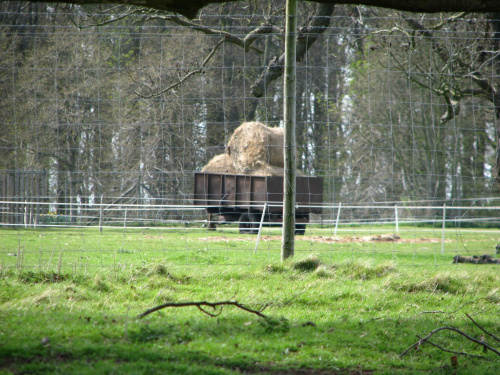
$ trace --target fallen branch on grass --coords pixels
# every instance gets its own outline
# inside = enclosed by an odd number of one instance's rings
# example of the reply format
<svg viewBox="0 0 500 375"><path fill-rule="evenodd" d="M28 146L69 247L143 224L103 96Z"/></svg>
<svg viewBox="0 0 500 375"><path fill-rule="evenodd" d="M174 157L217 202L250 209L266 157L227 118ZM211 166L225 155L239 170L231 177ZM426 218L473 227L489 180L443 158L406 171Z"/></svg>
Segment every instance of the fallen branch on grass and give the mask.
<svg viewBox="0 0 500 375"><path fill-rule="evenodd" d="M423 344L428 343L445 351L460 355L463 355L480 358L487 358L485 357L476 355L462 352L454 352L443 348L429 341L430 338L435 334L441 331L447 330L456 332L467 338L467 339L480 345L484 348L485 351L489 350L500 356L500 351L492 347L485 342L474 338L462 331L456 328L452 327L441 327L432 331L426 336L423 338L417 335L419 339L416 343L412 345L402 353L398 356L401 358L413 349L417 349ZM467 314L466 314L468 318L472 320L476 326L477 326L484 332L496 339L500 341L496 336L488 332L476 322Z"/></svg>
<svg viewBox="0 0 500 375"><path fill-rule="evenodd" d="M428 340L425 342L433 346L434 346L443 351L446 352L458 355L470 356L472 357L486 359L486 357L479 355L472 354L464 352L460 352L454 351L444 348L441 346ZM422 339L421 337L417 335L417 336L421 341Z"/></svg>
<svg viewBox="0 0 500 375"><path fill-rule="evenodd" d="M262 313L269 305L264 305L259 309L257 310L249 308L242 304L236 301L224 301L214 302L200 301L198 302L190 302L168 303L163 304L150 309L139 315L139 318L142 318L152 313L168 307L179 307L196 306L199 310L208 315L212 317L216 317L220 315L222 311L225 306L234 306L250 313L257 315L262 318L267 318L267 316ZM211 308L213 311L207 311L206 308Z"/></svg>
<svg viewBox="0 0 500 375"><path fill-rule="evenodd" d="M475 256L466 256L456 255L453 259L452 263L462 263L483 264L500 264L500 259L495 259L490 255L488 254L484 254L480 256L473 255Z"/></svg>
<svg viewBox="0 0 500 375"><path fill-rule="evenodd" d="M500 338L499 338L491 333L487 331L481 326L468 314L465 315L480 329L485 333L496 340L496 341L500 342Z"/></svg>
<svg viewBox="0 0 500 375"><path fill-rule="evenodd" d="M488 298L482 297L480 298L474 299L472 298L462 304L457 308L454 310L449 312L443 311L423 311L419 313L421 314L445 314L452 315L454 314L464 307L468 305L473 304L481 300L488 300ZM475 323L473 319L467 314L466 315Z"/></svg>

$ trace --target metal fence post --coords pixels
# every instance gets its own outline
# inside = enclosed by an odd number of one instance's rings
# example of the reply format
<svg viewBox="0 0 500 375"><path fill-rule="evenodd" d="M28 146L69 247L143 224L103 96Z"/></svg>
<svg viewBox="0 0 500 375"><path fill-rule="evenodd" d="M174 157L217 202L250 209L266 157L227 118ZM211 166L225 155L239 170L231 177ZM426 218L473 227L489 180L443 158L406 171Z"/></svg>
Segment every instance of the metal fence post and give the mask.
<svg viewBox="0 0 500 375"><path fill-rule="evenodd" d="M339 202L339 205L336 219L334 233L335 237L337 234L337 233L339 222L341 210L342 204L343 203Z"/></svg>
<svg viewBox="0 0 500 375"><path fill-rule="evenodd" d="M395 221L396 229L396 233L399 233L399 222L398 211L398 207L399 206L395 205Z"/></svg>
<svg viewBox="0 0 500 375"><path fill-rule="evenodd" d="M442 239L441 250L441 254L444 255L444 250L445 236L445 232L446 214L446 204L443 204L443 208L442 223Z"/></svg>
<svg viewBox="0 0 500 375"><path fill-rule="evenodd" d="M103 228L103 195L101 195L100 204L99 222L99 229L102 234Z"/></svg>

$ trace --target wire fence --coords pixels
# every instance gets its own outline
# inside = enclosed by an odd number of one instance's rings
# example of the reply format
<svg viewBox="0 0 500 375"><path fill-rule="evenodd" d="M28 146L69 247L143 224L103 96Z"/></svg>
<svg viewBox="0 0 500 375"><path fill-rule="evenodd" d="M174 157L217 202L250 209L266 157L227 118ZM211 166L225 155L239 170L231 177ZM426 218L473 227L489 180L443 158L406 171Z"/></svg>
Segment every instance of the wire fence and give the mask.
<svg viewBox="0 0 500 375"><path fill-rule="evenodd" d="M166 227L170 225L180 227L192 224L202 228L208 224L206 209L215 208L220 209L220 206L180 205L148 204L110 204L102 202L92 204L89 208L77 203L71 210L75 215L65 215L52 211L53 203L48 203L21 201L0 201L0 212L5 220L1 224L3 228L82 227L96 228L111 227ZM317 205L313 207L321 210L322 214L311 214L311 220L308 225L333 229L343 225L394 225L397 233L399 226L437 225L450 226L460 228L500 228L500 206L493 205L483 206L448 206L444 204L439 208L429 208L429 206L403 205L344 205L340 203L336 205ZM267 204L261 206L260 214L256 215L257 221L251 224L260 224L260 216L268 214L265 208L282 212L282 204ZM229 210L235 209L245 211L248 207L244 205L233 205ZM222 225L230 223L221 218L214 223ZM296 209L310 208L311 206L296 205ZM264 225L272 226L275 224L265 220ZM221 216L225 214L223 207L220 212Z"/></svg>
<svg viewBox="0 0 500 375"><path fill-rule="evenodd" d="M195 203L194 176L215 157L231 155L228 145L241 123L255 120L273 128L282 128L282 64L284 24L283 1L209 6L194 21L159 11L131 7L89 7L11 2L0 2L0 255L2 268L13 269L107 267L144 261L143 252L164 253L167 261L177 264L249 264L272 260L279 251L279 225L280 215L261 218L262 209L251 210L247 224L259 237L239 233L244 205L236 205L225 215L214 214L214 226L204 207ZM359 253L381 261L394 260L405 265L449 265L451 255L495 254L499 228L498 141L498 93L500 89L500 32L496 23L485 16L441 14L420 16L374 8L301 3L299 10L297 85L297 168L301 175L322 177L321 213L309 213L299 217L308 228L297 236L298 253L322 254L333 261ZM243 174L260 175L265 170L253 164ZM283 173L272 164L264 173ZM279 211L275 201L267 203Z"/></svg>
<svg viewBox="0 0 500 375"><path fill-rule="evenodd" d="M24 213L17 224L2 225L0 252L1 270L90 275L100 270L118 272L122 270L147 267L158 262L172 266L259 266L280 261L281 229L279 224L264 222L265 213L249 224L256 230L251 234L233 222L218 222L216 226L210 228L205 210L195 205L113 205L97 203L92 210L85 212L75 209L79 214L78 218L48 213L33 221L23 220L31 211L29 202L0 202L3 207L14 204L24 207ZM296 254L299 258L318 255L323 261L331 263L358 260L385 264L391 262L403 267L446 267L457 263L455 257L468 257L471 264L481 264L480 257L488 253L487 263L499 263L497 246L500 235L498 211L500 206L478 207L455 207L443 205L439 214L431 214L428 206L353 206L339 204L322 206L323 214L312 215L304 234L296 237ZM373 213L369 216L364 216L368 209ZM11 215L21 215L18 210ZM481 218L479 212L488 214Z"/></svg>

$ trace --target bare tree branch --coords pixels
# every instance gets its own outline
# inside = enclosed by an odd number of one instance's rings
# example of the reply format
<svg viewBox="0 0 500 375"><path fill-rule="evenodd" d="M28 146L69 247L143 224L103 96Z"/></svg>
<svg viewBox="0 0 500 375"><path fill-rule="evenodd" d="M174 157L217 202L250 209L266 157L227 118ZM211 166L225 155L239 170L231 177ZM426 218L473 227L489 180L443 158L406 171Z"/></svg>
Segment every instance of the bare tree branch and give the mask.
<svg viewBox="0 0 500 375"><path fill-rule="evenodd" d="M172 16L153 15L147 18L150 19L158 19L162 20L171 21L181 26L189 27L194 30L199 31L207 35L217 35L225 38L225 42L226 41L245 48L245 49L250 48L260 53L264 53L261 49L248 45L241 39L226 31L213 29L209 27L202 25L197 24L183 19L177 16L170 15Z"/></svg>
<svg viewBox="0 0 500 375"><path fill-rule="evenodd" d="M467 12L459 12L461 13L457 13L443 20L431 28L434 30L439 30L449 23L452 22L456 21L458 19L465 17L467 14Z"/></svg>
<svg viewBox="0 0 500 375"><path fill-rule="evenodd" d="M194 75L199 74L203 72L204 68L210 60L214 55L217 50L220 46L220 45L226 40L222 39L218 41L204 60L199 69L190 72L177 82L158 92L147 95L143 95L139 93L135 92L135 94L142 98L146 98L146 99L160 96L161 95L181 85L189 78Z"/></svg>
<svg viewBox="0 0 500 375"><path fill-rule="evenodd" d="M431 39L434 38L433 32L427 28L425 28L422 24L415 20L411 18L405 17L405 21L415 30L419 32L423 37ZM447 50L438 43L432 43L432 47L435 52L439 55L444 64L450 60L450 56Z"/></svg>
<svg viewBox="0 0 500 375"><path fill-rule="evenodd" d="M253 42L260 36L266 34L273 33L282 34L283 30L279 28L272 25L267 24L263 24L255 29L248 33L243 40L244 46L247 52L250 48Z"/></svg>
<svg viewBox="0 0 500 375"><path fill-rule="evenodd" d="M441 331L447 330L457 332L465 337L469 340L478 344L500 356L500 352L483 341L474 338L462 331L456 328L452 327L441 327L432 331L426 336L423 338L419 337L419 341L412 345L399 355L399 359L400 358L407 354L411 350L419 347L423 344L427 342L433 335Z"/></svg>
<svg viewBox="0 0 500 375"><path fill-rule="evenodd" d="M441 123L444 124L452 120L458 113L460 108L457 101L452 98L449 94L450 93L443 93L441 96L443 97L446 103L446 111L440 119Z"/></svg>
<svg viewBox="0 0 500 375"><path fill-rule="evenodd" d="M445 352L447 352L458 355L468 356L477 358L486 359L486 357L479 355L472 354L464 352L458 352L446 349L437 344L434 343L428 340L426 340L426 343L436 347ZM422 339L421 337L417 335L418 339Z"/></svg>
<svg viewBox="0 0 500 375"><path fill-rule="evenodd" d="M139 14L144 12L146 11L150 11L150 9L140 8L134 7L130 7L124 12L118 16L113 18L109 18L108 20L102 22L98 22L93 24L89 24L83 25L79 24L71 17L69 18L72 23L77 27L80 29L83 29L91 27L98 27L117 22L130 16L135 14ZM119 9L119 6L115 7Z"/></svg>
<svg viewBox="0 0 500 375"><path fill-rule="evenodd" d="M264 305L259 309L257 310L249 308L242 304L236 301L226 301L214 302L201 301L197 302L190 302L168 303L163 304L147 310L137 317L142 318L152 313L168 307L181 307L194 306L204 313L212 317L216 317L220 315L224 306L234 306L247 312L252 313L262 318L267 318L267 316L262 313L269 305ZM216 312L209 312L202 307L207 307L211 308Z"/></svg>
<svg viewBox="0 0 500 375"><path fill-rule="evenodd" d="M297 41L296 60L301 61L307 51L318 38L326 29L330 23L331 16L334 10L334 4L319 4L316 14L309 26L300 29L298 34ZM281 56L277 56L272 59L267 67L261 75L254 83L251 87L251 92L254 97L262 97L270 83L282 76L284 69L285 54L283 53Z"/></svg>
<svg viewBox="0 0 500 375"><path fill-rule="evenodd" d="M410 27L423 37L431 40L431 47L444 64L441 70L445 77L448 70L453 70L456 78L455 82L446 83L442 83L440 90L432 89L435 93L444 98L446 105L446 111L441 118L441 123L445 123L453 119L458 113L460 99L464 97L480 96L490 101L497 108L500 101L500 92L493 87L489 80L483 77L480 70L484 63L483 61L479 67L475 67L473 62L466 62L457 53L450 53L434 35L434 31L442 29L445 25L462 17L467 14L463 12L454 15L446 19L431 27L426 27L421 23L412 18L406 17L404 18ZM461 88L465 79L469 79L479 88ZM462 71L461 73L452 67L455 63ZM410 77L412 81L424 86L421 82L415 80ZM486 61L491 61L495 58L496 52L492 51L495 56Z"/></svg>
<svg viewBox="0 0 500 375"><path fill-rule="evenodd" d="M485 333L496 340L496 341L500 342L500 339L496 336L487 331L481 326L468 314L465 315L480 329Z"/></svg>
<svg viewBox="0 0 500 375"><path fill-rule="evenodd" d="M419 314L441 314L439 313L451 315L457 312L467 305L473 304L481 300L487 300L487 298L483 297L475 299L473 298L472 298L467 301L463 303L454 310L450 312L444 311L423 311Z"/></svg>

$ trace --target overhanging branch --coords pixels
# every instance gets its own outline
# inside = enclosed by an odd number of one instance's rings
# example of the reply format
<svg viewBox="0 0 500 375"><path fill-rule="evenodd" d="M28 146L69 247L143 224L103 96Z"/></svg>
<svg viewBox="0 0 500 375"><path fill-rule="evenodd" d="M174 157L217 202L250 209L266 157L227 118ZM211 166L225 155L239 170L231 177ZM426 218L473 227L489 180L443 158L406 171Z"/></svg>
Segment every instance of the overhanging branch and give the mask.
<svg viewBox="0 0 500 375"><path fill-rule="evenodd" d="M320 4L318 7L317 12L311 23L306 27L300 29L297 37L296 58L297 61L301 61L307 51L312 45L326 29L329 25L334 9L334 4ZM251 92L254 97L262 97L270 83L283 76L285 56L284 53L279 56L275 56L264 71L254 83L251 87Z"/></svg>
<svg viewBox="0 0 500 375"><path fill-rule="evenodd" d="M149 95L143 95L137 92L135 94L144 99L148 99L159 96L183 84L189 78L194 75L203 73L204 68L210 60L214 55L217 50L224 41L224 38L218 41L204 60L199 69L190 72L183 77L177 82L161 90L162 91L155 92Z"/></svg>
<svg viewBox="0 0 500 375"><path fill-rule="evenodd" d="M197 31L199 31L207 35L217 35L223 37L227 42L235 44L246 49L251 48L260 53L264 52L260 49L255 47L251 47L249 43L243 39L239 38L228 32L221 30L216 30L206 26L197 24L186 20L176 16L153 15L148 17L148 19L158 19L173 22L181 26L185 26Z"/></svg>
<svg viewBox="0 0 500 375"><path fill-rule="evenodd" d="M333 5L336 4L351 4L373 6L381 7L404 11L415 12L435 13L440 12L476 12L480 13L495 12L500 12L500 1L496 0L404 0L406 1L397 0L316 0L316 2ZM200 9L210 4L222 2L221 0L192 0L188 1L184 0L71 0L67 1L55 0L31 0L35 2L70 3L77 4L116 4L133 5L152 8L165 11L175 12L184 15L189 18L195 18ZM232 2L240 0L226 0L225 2Z"/></svg>

